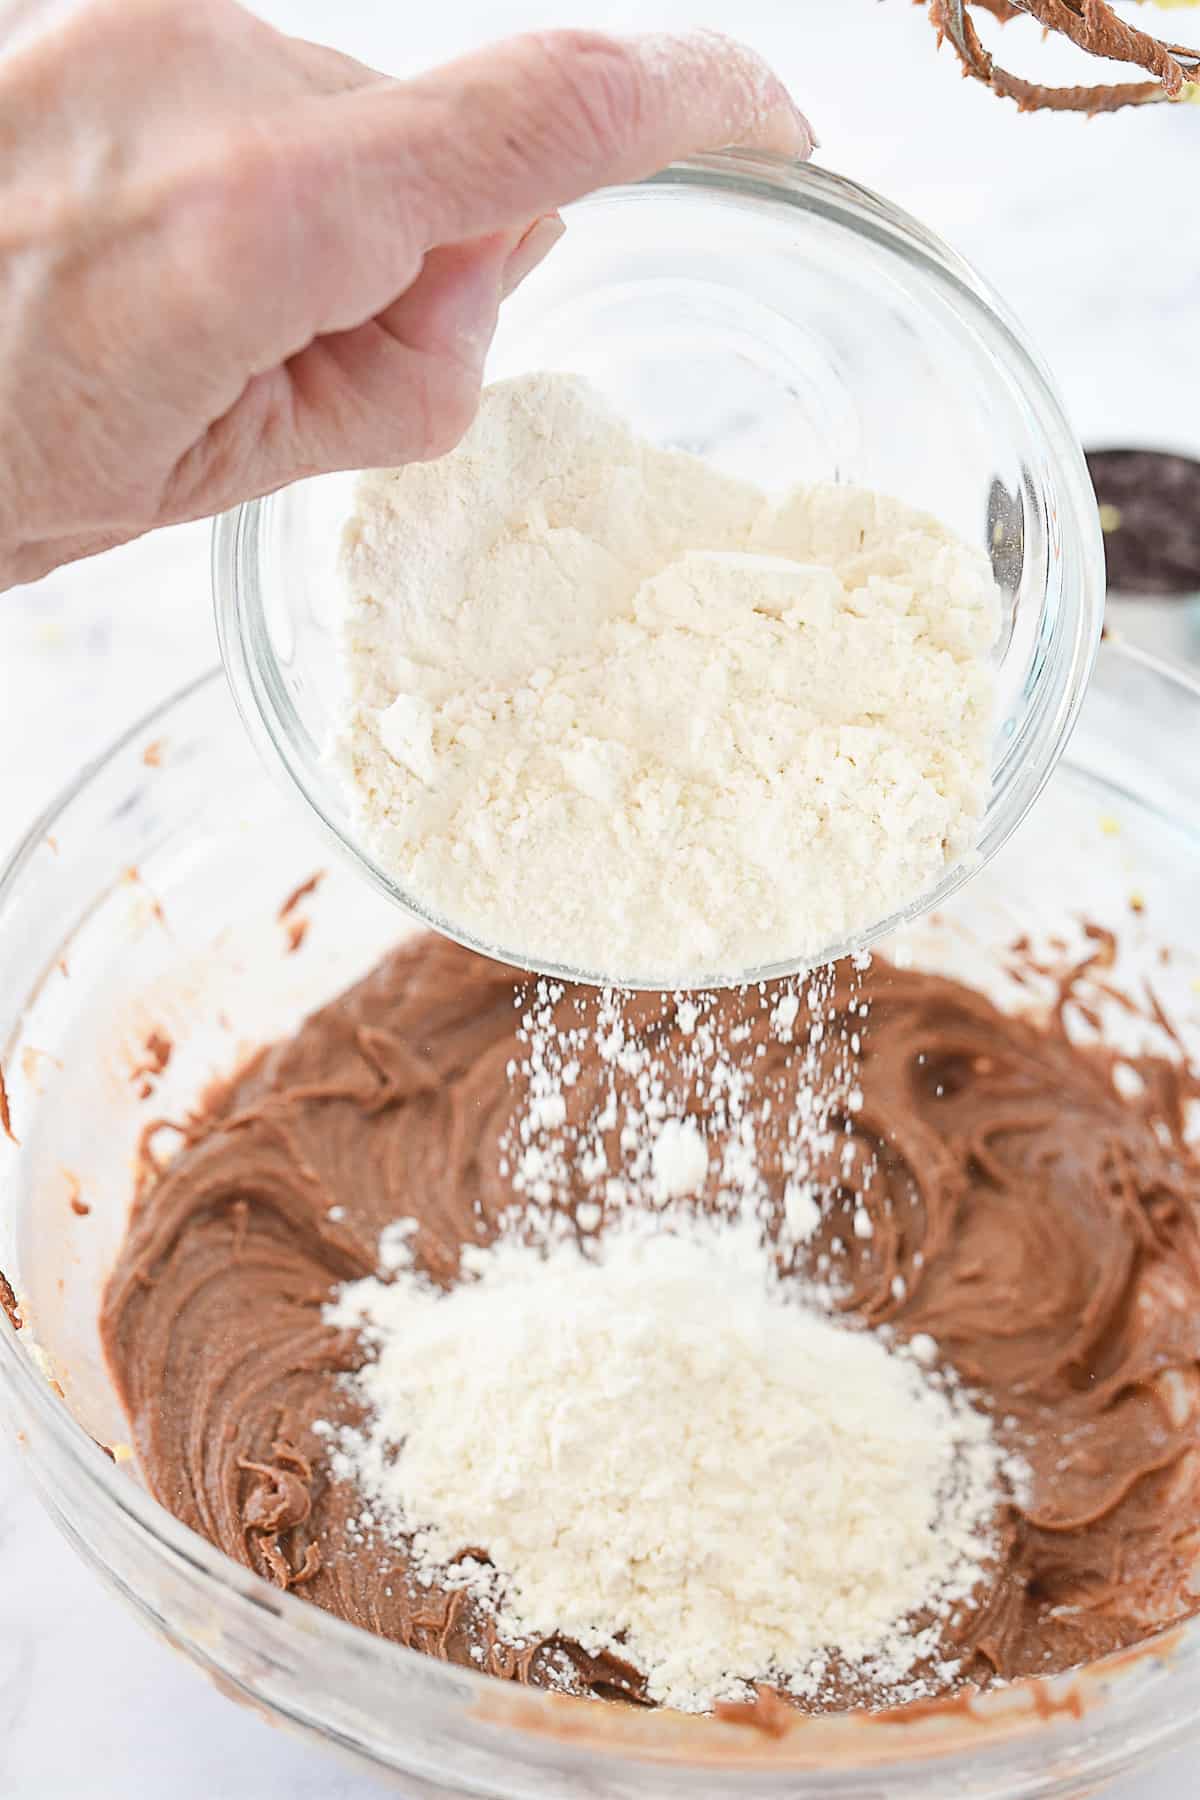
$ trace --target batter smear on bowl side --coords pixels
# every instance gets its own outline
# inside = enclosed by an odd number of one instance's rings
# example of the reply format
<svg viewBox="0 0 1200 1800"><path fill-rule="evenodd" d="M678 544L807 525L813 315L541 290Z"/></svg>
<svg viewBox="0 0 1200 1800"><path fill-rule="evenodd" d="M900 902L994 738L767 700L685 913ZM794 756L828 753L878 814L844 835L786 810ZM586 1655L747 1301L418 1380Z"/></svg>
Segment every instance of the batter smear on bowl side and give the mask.
<svg viewBox="0 0 1200 1800"><path fill-rule="evenodd" d="M877 961L820 971L803 983L712 994L623 996L528 980L444 940L422 935L256 1060L187 1123L177 1156L146 1173L104 1301L102 1331L147 1482L171 1511L239 1562L367 1630L492 1674L584 1695L705 1708L768 1686L806 1712L891 1703L1084 1664L1195 1610L1200 1282L1200 1167L1183 1134L1192 1078L1179 1064L1072 1045L1058 1010L1040 1024L1006 1015L965 985ZM564 1330L564 1289L582 1328ZM767 1383L767 1409L741 1383Z"/></svg>

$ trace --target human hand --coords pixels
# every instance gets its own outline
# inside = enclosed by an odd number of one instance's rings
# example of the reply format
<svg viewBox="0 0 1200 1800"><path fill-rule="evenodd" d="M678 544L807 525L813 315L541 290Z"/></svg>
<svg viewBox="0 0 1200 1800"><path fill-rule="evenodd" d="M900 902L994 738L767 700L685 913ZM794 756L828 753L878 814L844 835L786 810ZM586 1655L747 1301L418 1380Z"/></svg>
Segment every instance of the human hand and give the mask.
<svg viewBox="0 0 1200 1800"><path fill-rule="evenodd" d="M472 420L500 300L545 253L561 229L555 209L597 187L640 177L680 155L737 142L805 157L812 135L778 82L751 53L717 37L621 39L571 30L516 38L409 81L390 80L335 52L281 35L228 0L92 0L32 32L0 31L0 541L0 589L169 522L202 516L314 472L427 458L450 449Z"/></svg>

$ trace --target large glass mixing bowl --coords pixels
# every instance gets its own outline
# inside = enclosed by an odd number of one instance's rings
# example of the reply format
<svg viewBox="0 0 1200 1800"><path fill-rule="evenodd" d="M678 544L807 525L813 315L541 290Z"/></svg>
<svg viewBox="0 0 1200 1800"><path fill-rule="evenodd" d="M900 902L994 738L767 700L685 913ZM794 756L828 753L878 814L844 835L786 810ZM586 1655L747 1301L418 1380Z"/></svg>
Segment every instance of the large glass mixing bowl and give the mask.
<svg viewBox="0 0 1200 1800"><path fill-rule="evenodd" d="M486 374L490 380L545 368L582 374L652 442L701 454L728 472L777 492L798 482L837 480L872 487L935 515L990 556L1003 599L991 792L975 857L948 871L936 887L855 940L865 943L946 899L1016 828L1052 770L1080 706L1100 629L1105 589L1098 516L1082 454L1046 374L1000 301L952 251L890 204L830 174L769 157L727 153L682 162L644 184L608 190L566 209L567 234L505 307ZM416 917L487 952L528 967L520 941L487 945L422 909L365 847L340 776L325 758L339 697L340 534L351 509L352 476L329 476L300 483L225 515L215 529L214 580L221 647L240 712L265 760L304 796L336 845L360 865L378 889ZM753 980L794 969L796 960L736 974ZM616 978L630 971L553 969L583 979ZM730 970L695 970L695 981L719 986Z"/></svg>
<svg viewBox="0 0 1200 1800"><path fill-rule="evenodd" d="M138 726L35 826L0 878L0 1051L16 1143L0 1137L0 1266L11 1281L24 1325L16 1332L0 1311L0 1411L11 1419L29 1475L71 1540L152 1626L245 1702L405 1778L410 1798L466 1795L536 1800L962 1800L1080 1795L1200 1727L1200 1621L1075 1676L1018 1685L936 1718L802 1720L778 1739L732 1724L618 1708L526 1691L383 1642L269 1586L197 1537L152 1500L123 1451L129 1432L108 1377L96 1330L99 1293L124 1229L140 1135L153 1120L178 1118L209 1082L360 974L395 938L399 919L387 900L339 867L280 918L281 907L324 860L307 820L266 777L240 730L223 680L211 676ZM1087 923L1112 926L1122 945L1116 978L1135 992L1144 972L1191 1046L1200 1053L1200 687L1138 655L1105 644L1078 730L1037 808L979 878L894 950L969 976L999 979L1014 938L1071 940ZM171 1039L174 1053L160 1074L145 1046L153 1033Z"/></svg>

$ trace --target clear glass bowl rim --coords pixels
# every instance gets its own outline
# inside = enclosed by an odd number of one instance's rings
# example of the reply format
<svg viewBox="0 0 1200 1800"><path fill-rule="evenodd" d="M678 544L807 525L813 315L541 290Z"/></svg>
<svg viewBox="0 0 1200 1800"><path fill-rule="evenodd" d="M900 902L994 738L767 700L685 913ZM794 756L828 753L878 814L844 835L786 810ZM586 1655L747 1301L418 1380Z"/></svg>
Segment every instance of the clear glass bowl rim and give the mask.
<svg viewBox="0 0 1200 1800"><path fill-rule="evenodd" d="M1024 1681L975 1699L971 1746L926 1741L893 1761L876 1751L858 1758L850 1748L850 1735L863 1727L856 1714L820 1723L847 1738L831 1767L815 1766L803 1751L803 1727L777 1744L747 1743L745 1761L723 1756L719 1764L648 1745L645 1757L627 1739L616 1749L604 1742L600 1709L532 1690L516 1690L521 1712L504 1718L509 1686L472 1670L447 1667L332 1616L240 1567L181 1522L108 1459L57 1395L6 1316L0 1315L0 1379L22 1418L32 1417L72 1473L71 1511L87 1503L130 1524L149 1549L202 1578L248 1629L266 1617L327 1649L334 1666L372 1666L402 1686L409 1677L429 1702L468 1728L478 1723L502 1730L517 1764L524 1744L552 1742L588 1763L635 1773L652 1767L709 1774L720 1768L747 1794L827 1795L910 1791L924 1777L1003 1776L1011 1758L1027 1774L1029 1752L1066 1745L1080 1790L1200 1731L1200 1617L1169 1628L1135 1649L1058 1678ZM93 759L31 826L0 871L0 931L8 901L60 817L106 768L168 724L175 709L221 676L215 669L189 683ZM1140 650L1108 643L1105 665L1149 672L1175 690L1200 721L1200 681ZM1158 1694L1151 1722L1126 1673L1150 1661L1170 1666L1171 1703ZM245 1697L321 1734L319 1708L304 1718L249 1688ZM595 1729L561 1736L562 1707L587 1709ZM36 1465L34 1481L46 1504L79 1548L81 1544ZM1070 1684L1083 1715L1061 1705L1064 1683ZM202 1663L209 1659L184 1637L179 1640ZM1031 1705L1015 1714L1012 1703L1028 1698Z"/></svg>
<svg viewBox="0 0 1200 1800"><path fill-rule="evenodd" d="M839 175L769 153L721 151L676 162L642 182L608 189L577 203L578 207L648 188L674 187L790 205L882 247L920 274L973 324L1022 398L1054 470L1058 528L1062 542L1062 605L1048 646L1043 643L1036 688L1017 734L1022 757L998 803L989 805L975 856L951 868L933 890L872 929L831 946L823 961L871 943L943 904L1008 841L1052 774L1078 716L1099 643L1105 592L1103 540L1087 465L1050 375L998 293L934 233L885 199ZM268 496L227 511L213 525L212 580L218 641L239 713L264 764L291 792L300 794L331 845L412 919L475 950L559 980L607 982L611 977L523 958L519 949L482 941L413 900L342 826L311 777L302 746L306 733L274 655L265 621L259 541ZM790 959L730 975L707 974L697 983L708 987L776 979L796 972Z"/></svg>

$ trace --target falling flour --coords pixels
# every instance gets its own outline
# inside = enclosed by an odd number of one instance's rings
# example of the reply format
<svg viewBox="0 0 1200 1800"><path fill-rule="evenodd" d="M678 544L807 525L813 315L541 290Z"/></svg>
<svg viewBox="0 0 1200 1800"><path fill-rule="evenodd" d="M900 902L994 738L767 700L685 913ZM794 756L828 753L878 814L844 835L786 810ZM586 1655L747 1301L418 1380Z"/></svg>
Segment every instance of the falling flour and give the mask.
<svg viewBox="0 0 1200 1800"><path fill-rule="evenodd" d="M578 379L544 373L491 387L463 444L438 462L362 476L345 540L344 693L334 748L367 848L412 901L459 933L520 960L648 985L677 986L739 977L761 966L809 963L919 898L974 847L987 796L999 599L985 557L932 519L879 494L842 485L813 486L773 500L693 457L642 442Z"/></svg>
<svg viewBox="0 0 1200 1800"><path fill-rule="evenodd" d="M986 1596L1007 1504L1025 1476L928 1338L846 1324L838 1315L838 1255L811 1255L825 1200L817 1164L868 1191L873 1168L853 1160L844 1120L862 1105L856 1077L868 1009L853 971L839 1024L833 971L818 970L792 991L747 989L731 1027L714 994L572 997L560 983L541 979L520 996L519 1055L505 1071L521 1102L498 1147L513 1199L486 1243L465 1246L449 1289L422 1269L417 1220L397 1220L382 1233L377 1276L345 1285L324 1311L327 1323L361 1333L368 1359L346 1381L359 1422L324 1426L333 1477L356 1484L371 1528L404 1545L415 1580L468 1595L490 1618L498 1640L517 1648L561 1637L636 1666L651 1700L693 1712L752 1696L759 1681L819 1706L833 1690L900 1704L955 1681L954 1618ZM773 1074L761 1062L763 1033L776 1049Z"/></svg>

